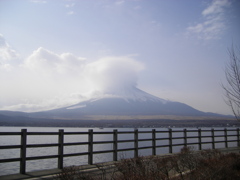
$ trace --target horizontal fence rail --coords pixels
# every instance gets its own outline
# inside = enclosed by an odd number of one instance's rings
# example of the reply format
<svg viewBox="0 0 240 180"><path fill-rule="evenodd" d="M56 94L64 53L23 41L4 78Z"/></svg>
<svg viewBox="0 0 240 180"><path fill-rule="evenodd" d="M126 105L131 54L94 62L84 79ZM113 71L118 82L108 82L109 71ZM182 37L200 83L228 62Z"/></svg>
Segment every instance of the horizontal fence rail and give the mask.
<svg viewBox="0 0 240 180"><path fill-rule="evenodd" d="M202 145L206 144L210 144L212 149L216 149L215 148L216 143L224 143L225 148L228 148L230 142L236 142L238 147L240 145L239 128L233 129L211 129L207 130L199 129L194 130L190 129L185 129L177 130L169 128L165 130L159 130L153 129L150 131L140 131L136 129L132 131L119 131L116 129L111 132L95 132L91 129L87 132L64 132L63 128L56 132L27 132L27 129L22 129L21 132L0 132L0 136L20 136L20 145L0 145L0 149L20 149L20 154L19 158L0 159L0 163L16 162L20 162L20 173L25 175L26 171L26 162L32 160L50 159L55 158L58 163L57 168L62 169L63 167L64 158L68 157L81 156L88 156L88 164L93 164L95 154L112 153L113 157L112 158L113 161L117 161L119 152L134 151L134 157L139 157L139 150L146 149L151 149L152 155L156 155L157 149L160 148L168 148L168 153L173 153L173 147L178 146L197 146L198 150L202 150L203 149ZM27 148L41 148L44 147L57 147L57 154L53 155L49 155L28 157L27 154ZM31 136L47 136L45 135L58 136L58 143L42 144L27 144L27 138ZM76 146L78 145L83 145L87 146L87 151L83 152L71 153L64 153L64 147L71 146ZM87 140L83 142L82 141L74 142L64 142L65 137L69 135L83 135L87 136ZM112 150L102 150L94 151L94 145L99 144L112 144ZM108 135L112 136L112 140L98 141L94 141L94 135ZM125 148L119 148L119 144L129 143L131 142L135 145L131 148L127 147ZM131 135L134 137L131 139L125 139L120 140L118 135ZM139 147L139 143L141 142L150 142L151 145ZM147 133L149 138L140 138L140 135L143 135ZM183 135L181 136L174 137L175 133L179 133ZM167 144L159 145L163 141L169 142ZM191 139L197 139L197 142L191 142ZM167 137L162 136L162 134L167 134ZM207 139L211 141L203 141L207 138ZM216 140L220 138L222 140ZM177 143L173 142L177 140Z"/></svg>

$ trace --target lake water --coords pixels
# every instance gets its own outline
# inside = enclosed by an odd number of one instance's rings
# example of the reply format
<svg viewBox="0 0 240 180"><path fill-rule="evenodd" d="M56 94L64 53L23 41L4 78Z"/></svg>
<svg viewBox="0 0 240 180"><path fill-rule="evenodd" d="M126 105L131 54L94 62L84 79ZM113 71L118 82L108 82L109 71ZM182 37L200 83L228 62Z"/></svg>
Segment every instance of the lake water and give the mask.
<svg viewBox="0 0 240 180"><path fill-rule="evenodd" d="M19 132L23 129L27 129L28 132L58 132L59 129L64 129L65 132L88 132L89 129L93 129L94 132L112 132L114 128L106 128L102 129L96 128L81 128L37 127L0 127L0 132ZM57 168L57 159L47 159L45 160L35 160L27 161L26 166L26 170L27 172L31 171ZM58 143L58 135L46 135L36 136L30 135L32 136L27 136L27 144L37 144ZM57 147L45 147L43 148L27 148L27 157L47 155L56 155L58 151ZM13 162L9 163L0 163L0 175L11 174L19 173L19 162ZM73 157L68 157L64 158L64 166L79 165L88 164L88 156L75 156ZM0 145L20 145L20 136L0 136ZM19 158L20 154L20 149L8 149L6 150L0 149L0 155L1 159L14 158ZM89 149L87 145L80 145L78 146L68 146L64 147L64 154L73 153L85 152ZM84 142L88 141L88 135L64 135L64 142ZM106 153L104 154L97 154L93 156L94 163L112 161L113 156L112 153ZM109 141L113 140L113 134L106 135L98 134L93 136L94 141ZM113 150L112 144L96 144L92 147L94 151L107 150ZM130 158L134 156L134 151L128 151L126 152L118 152L118 159L125 158ZM129 140L134 139L134 134L118 134L118 140ZM134 142L130 142L128 143L118 143L118 149L129 148L134 148ZM145 149L143 150L139 150L139 155L151 155L153 149ZM157 154L165 154L169 152L169 148L157 148ZM142 134L139 134L139 139L146 139L151 138L152 133L146 133ZM151 141L139 142L139 147L152 146ZM157 133L156 138L161 138L168 137L168 133ZM157 141L157 145L167 145L169 141L165 140L160 140L162 141ZM126 131L133 131L133 128L119 128L118 130L119 132ZM215 148L224 148L225 144L223 143L216 143ZM173 133L173 137L183 137L183 133ZM151 128L138 128L139 132L142 131L151 131ZM198 138L191 138L193 139L188 139L188 143L193 142L198 142ZM212 148L211 144L202 145L202 149ZM174 147L172 152L179 152L182 147ZM183 143L183 140L173 140L173 144ZM202 138L202 142L206 142L211 141L211 138ZM235 142L227 144L229 147L238 146ZM187 136L196 136L196 133L188 132ZM223 138L215 138L215 141L219 141L224 140ZM156 130L167 130L167 128L156 128ZM202 132L202 136L211 134ZM236 132L229 132L228 135L232 134L236 134ZM180 129L182 130L182 128L173 128L173 130ZM215 135L223 135L216 132ZM236 140L236 138L232 136L232 140ZM201 128L204 129L211 129L209 128ZM222 127L217 129L223 129Z"/></svg>

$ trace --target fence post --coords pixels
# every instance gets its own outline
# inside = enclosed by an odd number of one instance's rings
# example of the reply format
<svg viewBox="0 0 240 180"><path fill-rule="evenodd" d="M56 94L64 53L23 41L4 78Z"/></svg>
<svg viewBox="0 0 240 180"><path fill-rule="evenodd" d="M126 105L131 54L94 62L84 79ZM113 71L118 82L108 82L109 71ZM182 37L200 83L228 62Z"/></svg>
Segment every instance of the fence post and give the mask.
<svg viewBox="0 0 240 180"><path fill-rule="evenodd" d="M88 164L92 165L93 163L93 129L89 129L88 142L89 143L88 148L88 154L89 152L88 157Z"/></svg>
<svg viewBox="0 0 240 180"><path fill-rule="evenodd" d="M118 159L118 131L119 130L115 129L113 131L113 161L117 161Z"/></svg>
<svg viewBox="0 0 240 180"><path fill-rule="evenodd" d="M224 129L225 141L225 148L228 148L228 143L227 132L227 128Z"/></svg>
<svg viewBox="0 0 240 180"><path fill-rule="evenodd" d="M156 130L154 129L152 129L152 155L156 155Z"/></svg>
<svg viewBox="0 0 240 180"><path fill-rule="evenodd" d="M20 166L20 174L25 174L26 172L26 153L27 137L27 129L21 129L21 144L20 159L21 157Z"/></svg>
<svg viewBox="0 0 240 180"><path fill-rule="evenodd" d="M134 134L134 150L135 148L134 153L134 157L137 158L138 156L138 129L135 129Z"/></svg>
<svg viewBox="0 0 240 180"><path fill-rule="evenodd" d="M215 143L214 132L214 128L211 129L212 135L212 149L215 149Z"/></svg>
<svg viewBox="0 0 240 180"><path fill-rule="evenodd" d="M199 150L202 150L202 146L201 137L201 129L198 129L198 139L199 143L198 141Z"/></svg>
<svg viewBox="0 0 240 180"><path fill-rule="evenodd" d="M240 137L238 136L240 136L239 132L239 128L237 128L237 143L239 148L240 144Z"/></svg>
<svg viewBox="0 0 240 180"><path fill-rule="evenodd" d="M173 129L169 128L169 153L170 153L174 152L172 150L172 130Z"/></svg>
<svg viewBox="0 0 240 180"><path fill-rule="evenodd" d="M184 145L186 148L187 144L187 130L185 128L183 132L184 132Z"/></svg>
<svg viewBox="0 0 240 180"><path fill-rule="evenodd" d="M59 169L63 169L63 158L64 144L63 146L64 140L64 129L59 129L58 142L59 146L58 144L58 167Z"/></svg>

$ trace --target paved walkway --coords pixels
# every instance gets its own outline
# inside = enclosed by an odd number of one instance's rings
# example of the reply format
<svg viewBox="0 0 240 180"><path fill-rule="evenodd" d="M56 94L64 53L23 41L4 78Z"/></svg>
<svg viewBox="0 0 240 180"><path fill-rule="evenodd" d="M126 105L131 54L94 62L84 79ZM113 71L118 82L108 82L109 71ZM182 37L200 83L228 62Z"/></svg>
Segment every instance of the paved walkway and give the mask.
<svg viewBox="0 0 240 180"><path fill-rule="evenodd" d="M1 180L17 180L24 179L33 180L42 179L47 180L54 179L59 172L60 174L61 170L59 169L52 169L50 170L44 170L40 171L28 172L25 174L17 174L1 176L0 177ZM81 173L91 173L91 175L100 176L102 176L103 172L102 174L103 170L105 173L105 175L111 175L111 174L116 172L115 161L113 161L111 162L102 163L91 165L84 165L77 167L80 171L81 169Z"/></svg>
<svg viewBox="0 0 240 180"><path fill-rule="evenodd" d="M50 170L45 170L30 172L25 173L27 174L16 174L1 176L0 177L1 180L20 180L24 179L33 180L41 179L48 180L53 179L54 175L55 176L62 171L59 169L52 169ZM111 176L112 174L117 172L115 165L116 162L114 161L110 162L102 163L91 165L85 165L79 166L79 169L84 173L91 173L91 175L102 176L103 174L102 172L104 171L106 176ZM232 152L236 153L240 153L240 147L236 147L232 148L229 148L217 149L224 153L228 153ZM164 154L162 155L158 155L161 156L170 156L175 154Z"/></svg>

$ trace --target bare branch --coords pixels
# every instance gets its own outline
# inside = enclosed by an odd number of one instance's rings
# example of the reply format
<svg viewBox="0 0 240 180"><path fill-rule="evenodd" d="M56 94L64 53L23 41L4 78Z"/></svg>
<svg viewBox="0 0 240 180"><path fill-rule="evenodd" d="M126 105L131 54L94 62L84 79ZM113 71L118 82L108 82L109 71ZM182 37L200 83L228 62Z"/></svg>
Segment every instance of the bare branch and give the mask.
<svg viewBox="0 0 240 180"><path fill-rule="evenodd" d="M225 93L226 100L225 101L227 105L229 105L232 111L236 118L236 119L240 121L240 58L236 53L235 49L232 45L232 48L228 50L230 59L228 63L225 68L226 84L222 84L222 88L224 89Z"/></svg>

